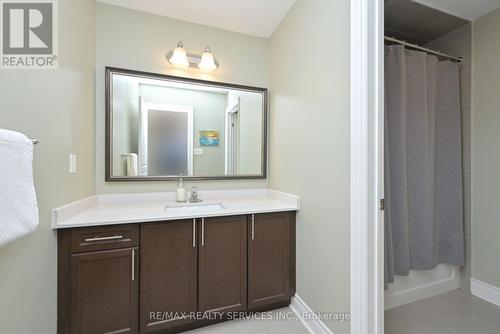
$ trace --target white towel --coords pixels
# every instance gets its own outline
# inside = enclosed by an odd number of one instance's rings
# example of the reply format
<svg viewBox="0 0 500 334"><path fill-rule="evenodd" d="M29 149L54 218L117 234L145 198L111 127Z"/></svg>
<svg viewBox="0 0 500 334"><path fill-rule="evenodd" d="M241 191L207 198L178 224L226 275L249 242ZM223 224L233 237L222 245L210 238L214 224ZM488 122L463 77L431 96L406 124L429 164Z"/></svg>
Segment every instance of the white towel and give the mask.
<svg viewBox="0 0 500 334"><path fill-rule="evenodd" d="M127 175L130 176L138 176L138 155L134 153L130 153L128 154L127 155L126 165L127 167Z"/></svg>
<svg viewBox="0 0 500 334"><path fill-rule="evenodd" d="M8 130L0 129L0 247L16 239L24 236L35 230L39 223L38 209L35 191L33 181L33 145L30 139L20 133Z"/></svg>

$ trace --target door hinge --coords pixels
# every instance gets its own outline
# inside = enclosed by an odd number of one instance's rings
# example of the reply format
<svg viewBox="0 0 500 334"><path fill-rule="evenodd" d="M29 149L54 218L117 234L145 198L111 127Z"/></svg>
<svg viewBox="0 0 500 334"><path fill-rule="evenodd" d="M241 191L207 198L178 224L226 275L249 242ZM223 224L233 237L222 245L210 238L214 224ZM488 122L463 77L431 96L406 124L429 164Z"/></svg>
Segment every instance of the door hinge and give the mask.
<svg viewBox="0 0 500 334"><path fill-rule="evenodd" d="M385 199L381 198L383 199L380 199L380 204L379 208L380 206L380 211L384 211L385 209Z"/></svg>

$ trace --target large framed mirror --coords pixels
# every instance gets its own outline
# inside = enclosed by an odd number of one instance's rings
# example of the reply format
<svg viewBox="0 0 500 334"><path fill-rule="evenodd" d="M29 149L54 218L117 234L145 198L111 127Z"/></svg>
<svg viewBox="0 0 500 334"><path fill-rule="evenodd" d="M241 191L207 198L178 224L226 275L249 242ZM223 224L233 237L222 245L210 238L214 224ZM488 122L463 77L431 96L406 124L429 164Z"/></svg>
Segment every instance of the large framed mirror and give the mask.
<svg viewBox="0 0 500 334"><path fill-rule="evenodd" d="M106 67L106 181L121 181L176 180L182 175L184 179L202 180L207 179L255 179L266 178L267 162L267 140L268 98L267 89L164 75L110 67Z"/></svg>

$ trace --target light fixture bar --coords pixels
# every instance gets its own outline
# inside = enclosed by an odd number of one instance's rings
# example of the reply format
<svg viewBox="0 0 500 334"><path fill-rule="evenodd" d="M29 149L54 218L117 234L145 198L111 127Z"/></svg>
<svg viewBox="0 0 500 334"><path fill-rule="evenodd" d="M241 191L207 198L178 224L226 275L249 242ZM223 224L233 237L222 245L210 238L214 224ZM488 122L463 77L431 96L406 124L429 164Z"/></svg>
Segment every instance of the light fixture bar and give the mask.
<svg viewBox="0 0 500 334"><path fill-rule="evenodd" d="M188 68L200 69L206 71L215 71L220 65L212 54L209 47L207 46L203 55L196 54L192 53L188 53L184 50L183 46L182 41L179 41L177 48L169 52L166 56L167 60L172 66L182 68ZM204 54L209 61L209 66L200 66L200 65L204 59ZM181 61L179 61L179 57L184 57L185 53L185 59L188 63L184 63ZM206 60L202 63L205 65ZM205 55L207 53L209 55Z"/></svg>

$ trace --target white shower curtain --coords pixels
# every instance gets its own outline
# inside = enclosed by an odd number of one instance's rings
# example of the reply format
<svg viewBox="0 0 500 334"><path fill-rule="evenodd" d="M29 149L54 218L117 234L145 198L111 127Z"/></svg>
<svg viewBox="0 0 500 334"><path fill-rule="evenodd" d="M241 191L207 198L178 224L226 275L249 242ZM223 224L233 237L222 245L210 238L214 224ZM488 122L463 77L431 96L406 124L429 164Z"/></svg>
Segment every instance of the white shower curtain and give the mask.
<svg viewBox="0 0 500 334"><path fill-rule="evenodd" d="M394 275L408 275L411 269L423 270L435 268L439 263L462 265L464 261L462 181L461 152L461 126L459 68L457 63L449 61L440 61L437 57L421 52L409 50L401 46L387 46L385 50L385 114L386 118L385 141L385 196L386 202L385 221L386 251L385 271L386 283L393 282Z"/></svg>

